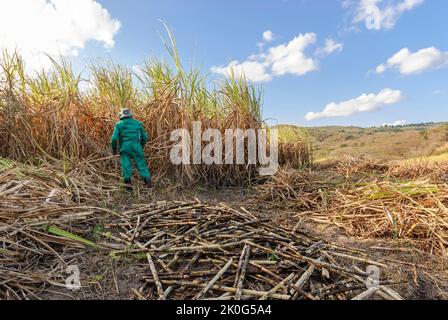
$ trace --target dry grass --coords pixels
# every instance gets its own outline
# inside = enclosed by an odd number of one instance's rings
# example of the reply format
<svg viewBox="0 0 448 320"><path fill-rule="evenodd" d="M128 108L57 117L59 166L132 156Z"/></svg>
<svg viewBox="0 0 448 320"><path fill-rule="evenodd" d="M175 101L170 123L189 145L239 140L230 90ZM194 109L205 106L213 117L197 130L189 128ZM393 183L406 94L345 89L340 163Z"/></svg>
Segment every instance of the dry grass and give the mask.
<svg viewBox="0 0 448 320"><path fill-rule="evenodd" d="M313 214L311 218L315 221L327 221L346 230L351 235L372 238L410 239L415 240L417 244L428 252L446 256L448 244L448 185L436 185L423 181L407 183L395 183L388 181L383 182L362 184L349 190L335 190L334 201L331 208L326 212Z"/></svg>
<svg viewBox="0 0 448 320"><path fill-rule="evenodd" d="M292 171L281 171L266 183L258 186L256 199L266 201L268 205L298 210L297 218L310 220L321 223L336 225L347 231L350 235L367 238L406 239L414 240L415 244L429 252L446 258L448 245L448 186L441 176L445 172L435 170L440 164L421 167L419 163L412 166L394 163L380 162L366 156L359 157L347 157L327 163L320 163L315 171L304 172Z"/></svg>
<svg viewBox="0 0 448 320"><path fill-rule="evenodd" d="M50 163L44 162L37 168L2 159L0 163L0 262L0 297L8 299L36 299L65 294L72 298L72 294L64 290L67 265L78 263L89 255L106 268L102 272L110 273L110 264L126 268L125 260L138 270L127 298L207 298L234 299L236 295L244 299L254 299L266 296L277 299L350 299L365 291L362 272L367 264L377 264L392 272L387 259L371 258L372 251L365 252L322 240L305 232L302 228L285 228L260 215L253 205L251 211L239 206L230 206L223 203L206 203L195 200L159 202L141 205L131 205L127 200L124 210L116 208L114 197L117 177L111 177L93 158L82 163L60 162ZM446 239L446 186L431 182L411 183L360 181L355 183L337 172L302 172L287 168L257 187L257 200L251 204L261 205L263 199L277 210L289 210L301 213L300 217L338 225L357 237L412 239L428 251L439 254ZM432 279L429 283L438 283L439 276L427 268L418 272ZM96 270L95 274L83 274L82 284L96 283L95 278L101 270ZM376 296L387 299L398 298L386 286ZM111 298L115 293L116 271L112 271L111 286L106 294ZM249 246L251 251L246 265L245 260ZM384 279L383 285L396 282ZM246 276L241 276L243 268Z"/></svg>
<svg viewBox="0 0 448 320"><path fill-rule="evenodd" d="M392 162L389 166L388 174L393 177L396 177L406 179L415 179L428 180L442 182L448 182L448 159L445 154L439 156L429 157L414 159Z"/></svg>
<svg viewBox="0 0 448 320"><path fill-rule="evenodd" d="M2 160L0 171L0 244L0 299L37 299L64 294L71 299L74 294L65 289L66 268L92 253L104 265L120 265L119 261L131 259L136 268L143 264L141 272L132 274L138 286L129 288L128 294L138 299L348 299L357 297L365 291L366 265L373 264L387 268L386 261L369 259L367 253L323 241L307 234L272 224L269 219L263 219L243 208L231 207L225 204L209 204L198 201L160 201L149 204L128 206L121 212L100 206L97 199L101 198L110 205L115 187L101 182L109 179L96 169L87 180L84 172L77 171L75 164L57 165L44 164L38 169ZM383 278L382 284L374 294L386 299L401 299L391 287L403 282ZM94 280L88 278L82 269L81 282L86 290ZM117 278L113 266L112 278L116 285L109 290L118 291Z"/></svg>
<svg viewBox="0 0 448 320"><path fill-rule="evenodd" d="M73 239L57 236L50 231L58 228L81 234L88 233L101 217L117 214L103 206L112 201L110 196L117 187L96 169L93 162L85 166L86 171L80 171L78 164L55 165L43 164L38 168L30 166L18 165L0 158L0 299L39 299L42 290L51 286L55 288L65 286L66 270L74 254L86 248L84 243ZM104 203L97 202L102 198Z"/></svg>
<svg viewBox="0 0 448 320"><path fill-rule="evenodd" d="M135 71L111 62L92 62L89 68L88 90L80 90L81 86L87 87L79 74L75 74L69 61L54 61L52 70L32 75L26 73L22 58L16 53L4 52L0 60L0 156L21 161L35 161L35 157L54 160L59 159L84 159L94 157L106 157L109 153L109 141L118 112L124 105L132 109L137 119L142 121L149 134L150 139L145 151L152 170L159 179L169 178L182 185L201 183L213 185L237 185L246 183L257 176L256 165L174 165L170 160L170 148L177 143L170 140L172 130L183 128L192 133L192 121L201 121L203 131L209 128L219 129L223 135L226 129L260 129L265 127L261 114L262 102L260 89L249 83L243 78L230 77L216 82L212 91L206 78L202 77L199 69L185 69L181 63L171 31L167 28L169 40L165 43L171 58L171 63L156 59L149 59ZM312 163L309 142L303 137L291 144L280 145L280 160L302 168ZM248 149L246 142L245 153Z"/></svg>
<svg viewBox="0 0 448 320"><path fill-rule="evenodd" d="M255 187L256 192L252 199L252 204L257 205L261 203L268 207L280 209L286 209L298 211L321 210L327 207L329 199L329 194L327 190L332 188L336 182L330 177L325 177L306 171L299 171L289 168L281 168L277 173L262 183Z"/></svg>
<svg viewBox="0 0 448 320"><path fill-rule="evenodd" d="M314 157L318 160L326 158L336 158L345 155L349 155L370 154L385 161L411 158L424 157L441 154L446 148L446 143L448 135L448 127L446 123L436 123L432 124L418 124L401 127L377 128L339 127L313 127L308 129L314 148Z"/></svg>

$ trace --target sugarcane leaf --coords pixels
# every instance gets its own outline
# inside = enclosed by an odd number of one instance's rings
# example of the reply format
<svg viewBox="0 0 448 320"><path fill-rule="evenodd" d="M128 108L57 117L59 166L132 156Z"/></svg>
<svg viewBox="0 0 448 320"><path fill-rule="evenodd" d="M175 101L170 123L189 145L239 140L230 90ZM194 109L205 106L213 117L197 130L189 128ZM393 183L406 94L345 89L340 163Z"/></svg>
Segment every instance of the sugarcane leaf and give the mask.
<svg viewBox="0 0 448 320"><path fill-rule="evenodd" d="M52 225L49 225L46 231L54 235L69 239L75 241L79 242L87 246L92 247L98 248L98 245L88 240L76 235Z"/></svg>

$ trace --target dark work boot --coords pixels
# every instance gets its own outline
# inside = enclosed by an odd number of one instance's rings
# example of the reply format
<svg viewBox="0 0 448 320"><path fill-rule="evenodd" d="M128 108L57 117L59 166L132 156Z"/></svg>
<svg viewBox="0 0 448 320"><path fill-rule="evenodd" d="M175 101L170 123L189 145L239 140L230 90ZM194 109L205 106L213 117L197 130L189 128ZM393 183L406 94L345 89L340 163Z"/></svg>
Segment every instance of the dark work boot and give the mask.
<svg viewBox="0 0 448 320"><path fill-rule="evenodd" d="M131 192L133 191L132 184L131 185L131 180L130 178L128 179L124 179L125 187L126 191Z"/></svg>
<svg viewBox="0 0 448 320"><path fill-rule="evenodd" d="M145 177L144 180L144 182L148 189L151 194L152 191L152 187L151 178L149 177Z"/></svg>

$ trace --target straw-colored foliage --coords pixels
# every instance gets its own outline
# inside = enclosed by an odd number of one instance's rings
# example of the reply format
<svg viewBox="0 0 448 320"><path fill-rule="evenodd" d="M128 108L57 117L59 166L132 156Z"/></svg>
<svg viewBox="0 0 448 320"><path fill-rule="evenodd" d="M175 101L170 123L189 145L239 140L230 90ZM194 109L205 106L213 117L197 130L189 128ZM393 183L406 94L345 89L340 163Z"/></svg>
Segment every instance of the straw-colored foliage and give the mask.
<svg viewBox="0 0 448 320"><path fill-rule="evenodd" d="M320 163L316 171L305 172L286 170L281 170L264 184L257 186L256 204L260 205L260 200L264 200L270 207L275 206L285 208L298 209L297 218L340 227L351 235L366 238L404 239L413 240L428 251L446 256L448 245L448 188L446 174L446 163L416 162L412 163L394 162L389 163L379 162L367 156L347 157L324 164Z"/></svg>
<svg viewBox="0 0 448 320"><path fill-rule="evenodd" d="M310 136L307 129L294 126L281 125L283 126L277 126L279 139L279 163L284 166L291 166L298 169L306 167L313 162L313 155L311 151L312 149Z"/></svg>
<svg viewBox="0 0 448 320"><path fill-rule="evenodd" d="M224 203L205 203L196 198L186 201L153 201L139 205L127 203L125 208L113 207L111 194L116 188L99 169L94 160L77 163L42 164L39 169L0 158L0 299L27 299L76 298L79 293L82 298L193 299L217 298L236 299L350 299L365 291L364 279L355 276L368 276L363 270L368 263L386 267L388 263L382 259L374 261L364 252L324 241L302 232L298 233L260 217L244 208ZM75 265L82 271L80 280L82 287L77 291L66 290L68 268ZM402 282L388 277L382 282L383 298L400 299L389 286L397 286ZM128 282L122 275L128 273L132 266L132 281ZM323 278L322 272L332 275Z"/></svg>
<svg viewBox="0 0 448 320"><path fill-rule="evenodd" d="M144 149L151 168L158 178L169 176L181 184L200 182L216 185L241 184L256 176L256 166L236 165L188 165L176 166L171 163L169 157L171 146L176 143L170 141L170 135L173 130L180 128L192 129L192 121L201 121L203 130L214 127L224 133L224 129L259 129L265 127L261 116L262 95L259 89L242 78L232 77L222 79L214 84L201 75L200 69L187 69L182 65L171 31L167 28L169 40L164 43L170 55L171 63L158 59L148 59L137 68L131 69L111 62L95 61L88 66L90 80L83 80L80 75L75 73L70 62L64 59L53 61L53 69L33 74L26 74L23 60L17 53L4 51L0 61L0 156L17 160L33 160L36 156L47 159L82 158L94 156L104 157L108 155L109 139L120 108L129 107L148 130L150 142ZM302 166L309 164L311 160L308 142L302 138L287 148L288 162Z"/></svg>

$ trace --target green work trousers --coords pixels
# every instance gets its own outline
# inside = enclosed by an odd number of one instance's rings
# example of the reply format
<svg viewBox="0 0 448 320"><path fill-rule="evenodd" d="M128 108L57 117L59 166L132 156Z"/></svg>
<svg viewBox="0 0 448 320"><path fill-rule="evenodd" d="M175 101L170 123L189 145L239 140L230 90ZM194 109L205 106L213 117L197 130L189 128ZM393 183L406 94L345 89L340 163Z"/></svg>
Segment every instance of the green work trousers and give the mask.
<svg viewBox="0 0 448 320"><path fill-rule="evenodd" d="M132 176L132 160L134 160L136 166L139 173L142 178L150 178L150 172L149 172L145 158L141 144L137 142L130 143L125 143L122 147L120 151L120 159L122 174L124 179L130 179Z"/></svg>

